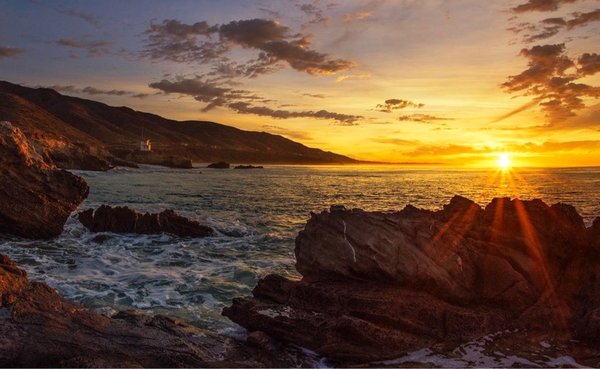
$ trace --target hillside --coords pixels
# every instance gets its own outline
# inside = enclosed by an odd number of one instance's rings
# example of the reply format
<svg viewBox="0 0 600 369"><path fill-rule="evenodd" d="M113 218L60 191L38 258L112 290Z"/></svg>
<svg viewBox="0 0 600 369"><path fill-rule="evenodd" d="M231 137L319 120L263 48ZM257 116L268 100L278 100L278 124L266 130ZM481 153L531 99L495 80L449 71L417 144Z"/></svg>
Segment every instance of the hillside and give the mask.
<svg viewBox="0 0 600 369"><path fill-rule="evenodd" d="M174 121L153 114L136 111L127 107L113 107L99 102L63 95L51 89L39 88L35 89L0 81L0 120L9 120L39 142L52 155L57 156L57 145L68 148L75 155L96 155L99 159L111 162L118 161L110 152L136 149L142 135L152 138L155 152L163 155L189 158L197 162L225 161L251 163L286 163L309 164L344 163L358 162L348 157L305 146L284 137L263 132L246 131L217 123L200 121Z"/></svg>

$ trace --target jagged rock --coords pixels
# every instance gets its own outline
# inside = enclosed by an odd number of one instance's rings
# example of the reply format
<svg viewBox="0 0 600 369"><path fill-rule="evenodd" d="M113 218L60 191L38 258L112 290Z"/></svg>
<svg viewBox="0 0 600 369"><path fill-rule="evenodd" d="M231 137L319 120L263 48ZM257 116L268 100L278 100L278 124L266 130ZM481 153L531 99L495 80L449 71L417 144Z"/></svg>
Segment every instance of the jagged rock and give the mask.
<svg viewBox="0 0 600 369"><path fill-rule="evenodd" d="M28 238L51 238L57 236L62 232L64 224L72 211L86 198L89 190L87 184L83 179L63 170L58 170L54 165L46 163L19 129L8 122L0 122L0 181L2 185L0 189L0 233L6 233Z"/></svg>
<svg viewBox="0 0 600 369"><path fill-rule="evenodd" d="M259 347L250 347L232 339L208 332L167 316L148 316L135 311L120 312L110 317L96 314L83 307L64 299L53 289L42 283L29 281L26 272L18 268L12 260L0 253L0 367L289 367L294 363L281 357L281 353L271 353ZM304 366L310 365L305 361Z"/></svg>
<svg viewBox="0 0 600 369"><path fill-rule="evenodd" d="M512 329L581 339L581 345L590 345L600 354L600 268L600 249L590 241L598 225L586 230L583 220L571 205L559 204L549 206L540 200L495 199L484 209L470 200L457 196L441 210L435 212L408 206L400 212L369 212L332 207L331 211L313 215L296 239L296 267L303 279L297 282L273 275L265 277L253 291L254 298L235 299L231 307L224 309L223 314L250 331L262 331L274 338L310 348L342 364L366 362L397 357L408 351L443 343L457 344L505 329Z"/></svg>
<svg viewBox="0 0 600 369"><path fill-rule="evenodd" d="M228 169L230 168L230 164L226 162L220 161L222 162L218 162L214 163L208 165L207 168L218 169Z"/></svg>
<svg viewBox="0 0 600 369"><path fill-rule="evenodd" d="M133 210L126 207L112 207L104 205L95 210L89 209L79 213L78 217L80 222L88 229L93 232L137 233L142 234L148 234L169 233L184 237L202 237L214 235L214 231L209 227L188 219L177 214L172 210L165 210L160 213L138 213Z"/></svg>

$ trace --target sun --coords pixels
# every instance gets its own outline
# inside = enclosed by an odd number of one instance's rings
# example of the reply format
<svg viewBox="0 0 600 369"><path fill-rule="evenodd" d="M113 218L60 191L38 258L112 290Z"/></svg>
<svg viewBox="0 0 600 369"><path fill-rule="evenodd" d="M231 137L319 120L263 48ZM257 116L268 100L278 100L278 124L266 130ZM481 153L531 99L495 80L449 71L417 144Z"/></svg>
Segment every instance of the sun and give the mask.
<svg viewBox="0 0 600 369"><path fill-rule="evenodd" d="M510 154L508 153L500 153L498 156L497 165L503 170L510 168L511 164Z"/></svg>

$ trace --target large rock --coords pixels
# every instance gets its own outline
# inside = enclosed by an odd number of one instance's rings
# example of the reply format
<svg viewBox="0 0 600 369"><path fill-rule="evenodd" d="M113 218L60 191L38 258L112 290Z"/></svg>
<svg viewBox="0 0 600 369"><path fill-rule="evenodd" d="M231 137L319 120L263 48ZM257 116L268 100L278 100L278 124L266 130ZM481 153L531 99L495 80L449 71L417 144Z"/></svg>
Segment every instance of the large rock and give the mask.
<svg viewBox="0 0 600 369"><path fill-rule="evenodd" d="M586 229L583 221L572 206L561 204L549 206L539 200L524 201L505 198L495 199L484 209L470 200L457 196L441 210L434 212L408 206L400 212L369 212L332 207L331 211L313 215L296 239L296 268L304 278L298 282L274 275L262 279L253 292L254 299L235 299L230 308L224 309L223 314L251 331L263 331L275 338L310 348L341 363L353 363L394 358L408 351L443 343L459 344L485 335L507 329L536 332L542 336L576 337L600 353L600 313L600 248L592 240L598 226Z"/></svg>
<svg viewBox="0 0 600 369"><path fill-rule="evenodd" d="M54 290L45 284L28 280L26 272L18 268L12 260L0 253L0 367L265 367L289 367L293 364L292 358L278 357L278 353L244 345L230 338L219 336L166 316L147 316L134 311L121 312L111 317L96 314L83 307L64 299Z"/></svg>
<svg viewBox="0 0 600 369"><path fill-rule="evenodd" d="M172 210L165 210L160 213L138 213L133 210L126 207L112 207L104 205L95 210L89 209L79 213L79 221L92 232L138 233L141 234L148 234L169 233L184 237L204 237L213 235L214 231L209 227L188 219L177 214Z"/></svg>
<svg viewBox="0 0 600 369"><path fill-rule="evenodd" d="M19 129L13 126L8 122L0 122L0 189L0 233L6 233L29 238L51 238L57 236L62 232L64 224L69 216L86 197L89 190L87 185L83 179L63 170L58 170L53 165L46 163Z"/></svg>

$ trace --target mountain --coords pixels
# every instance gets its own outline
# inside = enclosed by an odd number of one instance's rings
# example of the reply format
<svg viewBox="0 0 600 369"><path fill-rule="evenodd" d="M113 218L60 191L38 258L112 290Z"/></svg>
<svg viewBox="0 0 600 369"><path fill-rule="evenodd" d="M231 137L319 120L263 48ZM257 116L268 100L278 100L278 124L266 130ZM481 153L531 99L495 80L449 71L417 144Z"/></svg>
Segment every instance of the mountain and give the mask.
<svg viewBox="0 0 600 369"><path fill-rule="evenodd" d="M33 140L44 155L63 167L75 169L101 169L105 166L128 164L122 158L137 150L142 135L152 139L154 152L160 155L191 159L197 162L225 161L242 163L275 163L308 164L352 163L359 162L345 156L306 146L278 135L262 132L246 131L217 123L202 121L175 121L153 114L136 111L127 107L114 107L95 101L62 95L54 90L45 88L29 88L0 80L0 120L8 120L21 129Z"/></svg>

